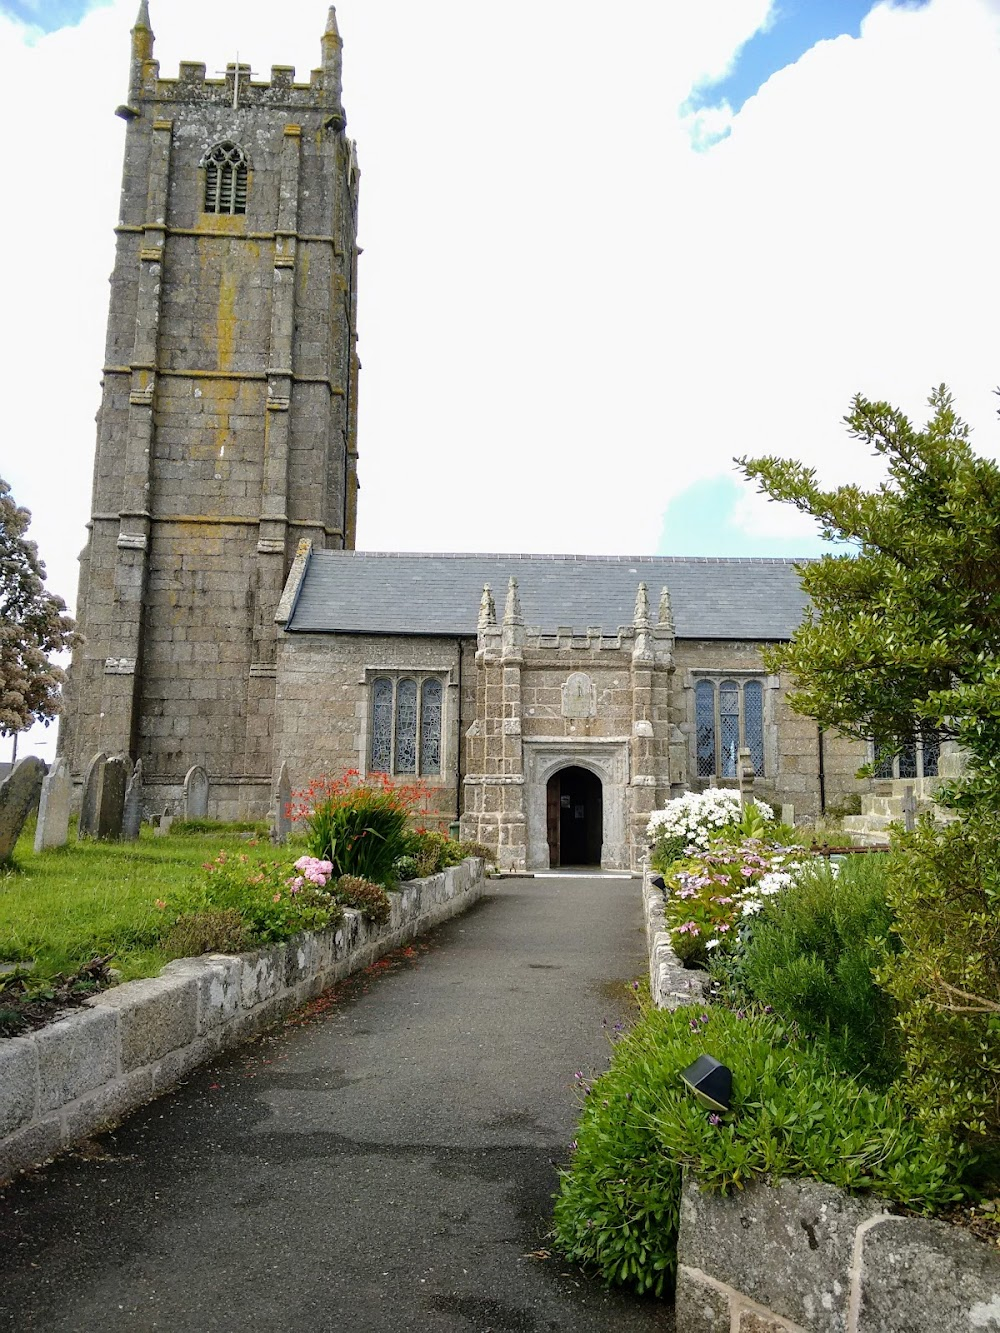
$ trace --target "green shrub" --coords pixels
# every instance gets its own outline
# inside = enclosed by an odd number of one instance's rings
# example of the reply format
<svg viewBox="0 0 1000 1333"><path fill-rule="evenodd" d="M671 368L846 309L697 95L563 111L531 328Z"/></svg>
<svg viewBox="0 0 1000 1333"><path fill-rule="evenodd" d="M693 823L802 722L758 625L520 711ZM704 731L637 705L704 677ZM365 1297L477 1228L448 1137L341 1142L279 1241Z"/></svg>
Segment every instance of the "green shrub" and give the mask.
<svg viewBox="0 0 1000 1333"><path fill-rule="evenodd" d="M962 1134L976 1151L1000 1159L1000 818L994 810L973 810L967 819L939 829L927 823L899 839L903 854L889 869L889 896L902 949L884 961L878 978L901 1006L906 1090L916 1116L930 1131Z"/></svg>
<svg viewBox="0 0 1000 1333"><path fill-rule="evenodd" d="M244 853L234 854L223 851L204 866L201 882L174 892L156 904L164 915L160 939L167 942L175 931L195 939L200 929L196 919L214 918L215 925L221 927L223 914L234 913L244 925L246 942L265 943L286 940L304 929L323 929L337 924L342 917L341 908L334 894L324 887L306 880L283 861L263 861Z"/></svg>
<svg viewBox="0 0 1000 1333"><path fill-rule="evenodd" d="M745 1017L716 1005L708 1010L649 1011L616 1046L610 1069L589 1087L571 1165L563 1172L555 1209L555 1243L569 1259L594 1267L606 1281L661 1295L673 1283L682 1168L692 1169L703 1187L726 1194L760 1178L808 1177L853 1191L870 1190L924 1212L962 1197L971 1161L951 1140L931 1134L913 1120L899 1095L873 1090L828 1065L819 1046L796 1039L781 1020L757 1013ZM722 1117L706 1111L680 1081L679 1072L706 1050L731 1068L734 1082L733 1110Z"/></svg>
<svg viewBox="0 0 1000 1333"><path fill-rule="evenodd" d="M337 882L336 890L338 899L345 905L360 911L366 920L376 924L383 924L389 920L391 912L391 902L385 889L380 885L372 883L358 877L344 875Z"/></svg>
<svg viewBox="0 0 1000 1333"><path fill-rule="evenodd" d="M455 840L438 831L420 828L406 834L405 854L397 861L396 870L400 879L425 877L459 864L465 859L471 857L480 857L490 863L495 862L495 853L478 842Z"/></svg>
<svg viewBox="0 0 1000 1333"><path fill-rule="evenodd" d="M899 945L892 931L893 915L887 900L887 857L853 856L834 866L821 857L804 864L780 894L768 899L754 923L737 966L740 980L752 997L798 1023L804 1034L823 1040L836 1067L885 1083L892 1080L899 1068L899 1037L894 1000L876 982L873 970Z"/></svg>
<svg viewBox="0 0 1000 1333"><path fill-rule="evenodd" d="M238 953L249 948L252 942L250 930L236 908L209 908L180 915L166 933L163 945L166 953L172 958L196 957L206 953Z"/></svg>
<svg viewBox="0 0 1000 1333"><path fill-rule="evenodd" d="M407 853L407 830L411 814L427 796L421 785L397 786L384 774L371 774L364 778L353 770L338 779L318 778L294 797L289 809L290 816L305 827L307 846L313 857L332 862L334 878L346 875L391 887L397 882L396 862Z"/></svg>

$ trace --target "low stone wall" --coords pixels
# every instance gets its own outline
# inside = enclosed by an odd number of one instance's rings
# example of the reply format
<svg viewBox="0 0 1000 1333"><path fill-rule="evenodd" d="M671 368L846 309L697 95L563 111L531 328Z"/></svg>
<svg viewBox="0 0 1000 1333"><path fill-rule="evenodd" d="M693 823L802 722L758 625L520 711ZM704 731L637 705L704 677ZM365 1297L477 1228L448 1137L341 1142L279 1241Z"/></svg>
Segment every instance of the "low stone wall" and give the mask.
<svg viewBox="0 0 1000 1333"><path fill-rule="evenodd" d="M684 968L671 946L665 920L664 896L661 890L653 885L651 873L647 871L643 876L643 904L648 950L651 997L655 1007L673 1009L702 998L706 992L707 978L703 972Z"/></svg>
<svg viewBox="0 0 1000 1333"><path fill-rule="evenodd" d="M213 955L170 962L158 977L126 983L99 994L66 1017L25 1037L0 1039L0 1185L21 1169L35 1166L94 1133L110 1127L219 1052L233 1046L377 958L472 905L485 894L484 862L473 859L432 877L410 883L390 895L393 911L385 926L368 925L359 912L346 908L342 925L334 930L302 933L286 943L238 955Z"/></svg>
<svg viewBox="0 0 1000 1333"><path fill-rule="evenodd" d="M676 1333L1000 1333L1000 1254L962 1230L944 1223L895 1215L876 1197L850 1195L832 1186L805 1180L785 1180L772 1185L756 1184L727 1197L700 1192L696 1180L686 1179L679 1224ZM704 975L685 971L671 948L665 928L662 893L645 877L643 890L653 1004L673 1009L700 997Z"/></svg>
<svg viewBox="0 0 1000 1333"><path fill-rule="evenodd" d="M691 1179L685 1183L679 1230L676 1333L898 1333L986 1333L1000 1329L1000 1254L962 1230L944 1223L889 1214L873 1196L852 1196L829 1185L803 1180L753 1185L733 1197L703 1194Z"/></svg>

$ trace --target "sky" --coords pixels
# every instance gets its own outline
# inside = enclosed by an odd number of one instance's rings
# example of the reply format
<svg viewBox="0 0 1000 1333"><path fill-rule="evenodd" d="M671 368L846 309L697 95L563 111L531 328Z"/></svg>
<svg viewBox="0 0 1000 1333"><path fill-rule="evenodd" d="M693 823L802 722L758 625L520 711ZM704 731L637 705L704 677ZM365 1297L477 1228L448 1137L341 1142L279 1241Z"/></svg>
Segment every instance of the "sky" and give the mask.
<svg viewBox="0 0 1000 1333"><path fill-rule="evenodd" d="M381 549L807 556L824 549L809 521L758 496L734 468L733 456L773 453L807 460L827 483L878 481L878 465L847 437L841 420L855 391L890 400L920 419L932 385L949 383L983 453L1000 453L993 389L1000 378L995 311L1000 308L994 201L1000 106L1000 0L933 0L902 4L823 0L510 0L501 8L453 0L341 0L345 106L361 164L359 547ZM12 189L0 218L5 268L1 341L6 393L0 472L26 507L54 590L73 604L88 507L124 126L112 113L126 95L129 34L138 0L0 0L0 148ZM158 58L167 77L187 58L219 71L238 54L264 76L272 64L295 64L303 78L317 63L326 10L321 0L284 0L280 13L257 0L149 0Z"/></svg>

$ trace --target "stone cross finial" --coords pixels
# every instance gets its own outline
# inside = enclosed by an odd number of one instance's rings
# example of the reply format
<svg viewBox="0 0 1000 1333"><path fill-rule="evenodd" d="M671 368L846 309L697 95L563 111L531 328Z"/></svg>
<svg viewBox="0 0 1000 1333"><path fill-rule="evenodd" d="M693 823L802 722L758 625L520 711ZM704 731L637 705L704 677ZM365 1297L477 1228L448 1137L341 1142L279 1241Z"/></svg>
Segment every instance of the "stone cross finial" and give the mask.
<svg viewBox="0 0 1000 1333"><path fill-rule="evenodd" d="M639 627L648 627L650 623L650 608L647 583L641 582L638 587L635 603L634 618L634 626Z"/></svg>
<svg viewBox="0 0 1000 1333"><path fill-rule="evenodd" d="M335 6L331 5L328 12L328 17L324 36L340 37L336 14Z"/></svg>
<svg viewBox="0 0 1000 1333"><path fill-rule="evenodd" d="M140 0L138 14L134 25L134 29L142 29L151 30L150 16L148 5L148 0Z"/></svg>
<svg viewBox="0 0 1000 1333"><path fill-rule="evenodd" d="M671 599L670 593L667 586L663 586L660 595L658 615L658 625L666 627L673 628L673 623Z"/></svg>
<svg viewBox="0 0 1000 1333"><path fill-rule="evenodd" d="M504 625L522 625L523 621L518 589L517 580L512 576L509 581L504 616Z"/></svg>
<svg viewBox="0 0 1000 1333"><path fill-rule="evenodd" d="M496 608L490 584L484 584L479 613L478 629L483 630L496 627L497 623Z"/></svg>

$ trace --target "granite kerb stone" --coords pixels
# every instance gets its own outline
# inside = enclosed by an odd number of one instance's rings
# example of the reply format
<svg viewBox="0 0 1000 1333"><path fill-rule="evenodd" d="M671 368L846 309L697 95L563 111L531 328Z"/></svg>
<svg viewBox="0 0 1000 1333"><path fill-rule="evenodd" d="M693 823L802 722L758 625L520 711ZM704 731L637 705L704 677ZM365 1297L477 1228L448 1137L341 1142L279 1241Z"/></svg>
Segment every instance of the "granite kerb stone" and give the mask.
<svg viewBox="0 0 1000 1333"><path fill-rule="evenodd" d="M728 1197L702 1192L695 1179L686 1174L680 1217L675 1315L677 1333L926 1333L930 1330L1000 1332L1000 1255L967 1233L945 1223L893 1214L877 1196L855 1196L832 1186L804 1179L755 1184ZM645 874L643 900L653 1006L674 1009L699 998L707 977L684 969L669 945L662 894Z"/></svg>
<svg viewBox="0 0 1000 1333"><path fill-rule="evenodd" d="M99 994L55 1023L23 1037L0 1039L0 1186L20 1170L34 1167L97 1132L110 1128L223 1050L236 1045L353 972L471 906L486 892L484 862L475 859L424 881L410 882L391 895L392 917L383 927L366 922L360 912L348 908L336 929L301 934L284 943L238 955L215 955L171 961L158 977L129 982Z"/></svg>

